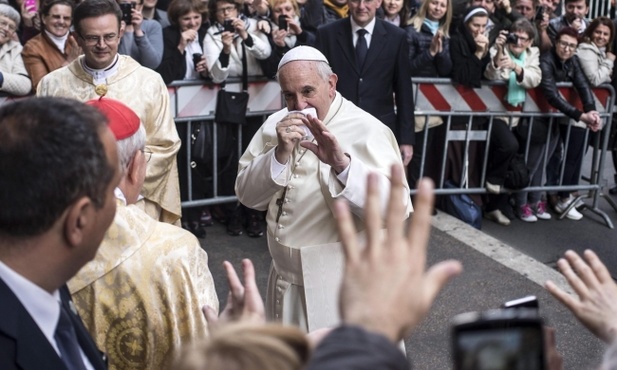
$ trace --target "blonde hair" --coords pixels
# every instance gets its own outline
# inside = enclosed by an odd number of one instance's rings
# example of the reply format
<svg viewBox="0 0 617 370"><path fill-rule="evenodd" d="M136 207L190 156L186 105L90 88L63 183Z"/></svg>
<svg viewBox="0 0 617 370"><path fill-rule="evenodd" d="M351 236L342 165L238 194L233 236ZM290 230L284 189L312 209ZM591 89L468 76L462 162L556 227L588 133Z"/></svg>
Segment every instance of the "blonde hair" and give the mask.
<svg viewBox="0 0 617 370"><path fill-rule="evenodd" d="M300 17L300 9L298 4L296 0L268 0L271 12L273 12L275 7L279 5L286 2L290 2L292 6L297 17Z"/></svg>
<svg viewBox="0 0 617 370"><path fill-rule="evenodd" d="M214 331L206 342L201 343L186 349L177 362L175 367L179 370L274 370L300 370L304 368L310 356L310 348L305 334L295 327L285 326L278 324L259 324L238 322L229 324Z"/></svg>
<svg viewBox="0 0 617 370"><path fill-rule="evenodd" d="M428 6L431 0L424 0L421 5L416 15L409 20L408 25L412 25L416 30L416 31L420 32L425 19L427 14ZM453 10L452 5L452 0L446 0L446 12L439 22L439 29L445 37L449 37L449 30L452 20L452 14Z"/></svg>

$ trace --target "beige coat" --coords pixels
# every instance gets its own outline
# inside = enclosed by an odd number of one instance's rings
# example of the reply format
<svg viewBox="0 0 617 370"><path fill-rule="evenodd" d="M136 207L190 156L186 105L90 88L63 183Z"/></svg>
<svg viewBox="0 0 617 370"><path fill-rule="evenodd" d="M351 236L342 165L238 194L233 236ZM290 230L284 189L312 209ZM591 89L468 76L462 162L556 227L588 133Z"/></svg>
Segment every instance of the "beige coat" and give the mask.
<svg viewBox="0 0 617 370"><path fill-rule="evenodd" d="M594 43L582 43L578 45L577 54L581 67L585 75L592 86L598 86L604 83L610 83L614 64L614 61L608 59L605 52L600 50Z"/></svg>
<svg viewBox="0 0 617 370"><path fill-rule="evenodd" d="M21 44L14 40L11 40L0 46L0 72L2 72L3 82L0 91L8 93L17 96L21 96L29 94L31 91L31 82L21 56L22 48Z"/></svg>

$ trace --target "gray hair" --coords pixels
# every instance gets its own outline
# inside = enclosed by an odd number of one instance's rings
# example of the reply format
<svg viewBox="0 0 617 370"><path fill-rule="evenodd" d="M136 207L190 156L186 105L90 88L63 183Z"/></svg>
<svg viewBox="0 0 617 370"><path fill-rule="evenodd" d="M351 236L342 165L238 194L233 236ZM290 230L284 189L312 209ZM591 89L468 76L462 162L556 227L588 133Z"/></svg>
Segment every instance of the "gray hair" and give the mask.
<svg viewBox="0 0 617 370"><path fill-rule="evenodd" d="M325 81L327 82L333 73L331 66L327 63L320 61L308 61L314 63L316 66L317 72L320 78ZM278 71L275 77L278 83L279 81L279 72Z"/></svg>
<svg viewBox="0 0 617 370"><path fill-rule="evenodd" d="M15 22L16 27L18 27L20 23L21 18L19 12L9 5L2 3L0 3L0 15L4 16L10 19Z"/></svg>
<svg viewBox="0 0 617 370"><path fill-rule="evenodd" d="M120 160L120 165L122 169L126 169L137 151L144 149L146 140L146 134L144 126L140 123L139 129L131 136L127 138L117 141L118 149L118 153Z"/></svg>

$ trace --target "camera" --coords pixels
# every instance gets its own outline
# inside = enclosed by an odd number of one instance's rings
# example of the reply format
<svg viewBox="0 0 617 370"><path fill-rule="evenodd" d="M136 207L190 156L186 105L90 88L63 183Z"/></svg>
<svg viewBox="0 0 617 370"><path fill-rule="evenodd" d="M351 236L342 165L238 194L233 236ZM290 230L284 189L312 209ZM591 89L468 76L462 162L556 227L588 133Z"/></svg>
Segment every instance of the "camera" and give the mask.
<svg viewBox="0 0 617 370"><path fill-rule="evenodd" d="M132 22L132 9L134 9L136 5L136 2L131 2L127 3L120 3L119 5L121 9L122 13L122 19L125 23L126 25L130 25Z"/></svg>
<svg viewBox="0 0 617 370"><path fill-rule="evenodd" d="M509 44L517 44L518 42L518 35L511 33L509 33L506 38L506 43Z"/></svg>
<svg viewBox="0 0 617 370"><path fill-rule="evenodd" d="M526 308L523 304L508 308L466 313L455 316L452 321L452 353L454 365L453 370L476 370L489 369L502 370L512 369L545 370L545 361L543 327L543 320L539 317L537 308Z"/></svg>
<svg viewBox="0 0 617 370"><path fill-rule="evenodd" d="M230 19L225 19L223 25L224 31L231 32L235 32L234 26L233 25L233 21Z"/></svg>
<svg viewBox="0 0 617 370"><path fill-rule="evenodd" d="M202 54L200 53L193 53L192 55L194 66L195 71L197 69L197 65L202 59Z"/></svg>
<svg viewBox="0 0 617 370"><path fill-rule="evenodd" d="M278 20L278 25L279 29L286 30L288 29L288 24L287 19L285 15L279 15Z"/></svg>
<svg viewBox="0 0 617 370"><path fill-rule="evenodd" d="M544 7L542 6L536 6L536 10L535 17L534 19L537 21L542 21L544 18Z"/></svg>

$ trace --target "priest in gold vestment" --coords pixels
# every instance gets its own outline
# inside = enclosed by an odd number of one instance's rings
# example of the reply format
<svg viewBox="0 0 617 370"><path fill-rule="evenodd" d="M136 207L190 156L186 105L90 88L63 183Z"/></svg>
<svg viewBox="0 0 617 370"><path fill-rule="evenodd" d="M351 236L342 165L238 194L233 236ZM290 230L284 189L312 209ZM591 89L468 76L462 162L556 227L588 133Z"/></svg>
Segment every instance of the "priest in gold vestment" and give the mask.
<svg viewBox="0 0 617 370"><path fill-rule="evenodd" d="M271 115L255 135L240 160L235 192L243 205L260 210L267 210L267 236L269 250L273 261L266 298L266 314L269 319L299 326L306 331L336 324L329 313L338 309L328 305L329 301L316 302L305 292L304 279L309 273L315 275L316 269L305 270L301 249L319 246L322 259L332 259L340 254L340 240L332 210L334 199L346 199L350 204L357 230L363 230L364 204L366 192L366 176L371 172L378 172L383 205L387 203L390 165L402 162L396 139L388 127L344 98L336 90L337 77L332 71L325 56L312 47L299 46L286 53L279 64L278 77L288 107ZM340 282L329 277L327 273L320 276L320 284L312 289L316 298L335 296ZM405 180L405 191L400 198L410 213L411 207L408 185ZM343 268L342 264L335 267L340 272Z"/></svg>
<svg viewBox="0 0 617 370"><path fill-rule="evenodd" d="M145 131L137 116L121 103L110 99L104 98L90 103L101 109L109 119L111 128L117 138L119 155L124 174L115 192L117 203L116 215L94 259L83 267L68 284L72 297L85 325L100 349L108 353L109 369L168 369L183 345L207 337L207 324L201 310L205 304L218 311L218 301L211 273L208 268L208 256L193 235L179 227L154 220L134 205L138 197L146 170L149 153L144 152Z"/></svg>
<svg viewBox="0 0 617 370"><path fill-rule="evenodd" d="M123 32L120 20L122 13L116 1L100 0L85 0L76 7L73 17L78 42L84 54L66 66L50 73L41 80L37 89L37 95L73 98L84 102L103 95L121 101L130 107L140 118L146 130L146 150L153 153L148 166L144 186L141 194L144 198L139 205L156 220L176 224L181 216L179 183L176 156L181 144L171 113L168 90L159 74L143 66L128 56L118 54L118 44Z"/></svg>

